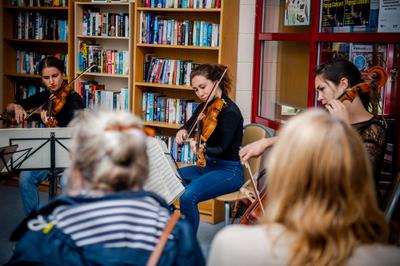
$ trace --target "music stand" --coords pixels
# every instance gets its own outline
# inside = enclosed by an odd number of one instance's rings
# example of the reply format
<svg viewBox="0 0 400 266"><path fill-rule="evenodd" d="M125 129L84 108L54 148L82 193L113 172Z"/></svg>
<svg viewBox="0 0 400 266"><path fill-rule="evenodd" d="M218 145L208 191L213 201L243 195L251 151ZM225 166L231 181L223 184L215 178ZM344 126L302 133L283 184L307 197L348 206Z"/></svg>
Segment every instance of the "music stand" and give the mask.
<svg viewBox="0 0 400 266"><path fill-rule="evenodd" d="M10 146L18 144L19 147L30 149L22 160L15 159L17 158L12 156L10 165L12 170L16 169L23 170L35 170L44 169L49 170L49 199L54 198L56 194L58 181L56 177L56 169L65 168L69 166L69 152L68 147L71 133L70 128L37 128L33 129L6 129L2 131L3 135L8 139Z"/></svg>
<svg viewBox="0 0 400 266"><path fill-rule="evenodd" d="M15 152L16 154L16 151L18 147L18 145L12 145L10 146L0 147L0 169L1 177L5 176L6 177L11 176L12 172L11 165L8 165L8 164L12 157ZM4 173L4 167L6 171Z"/></svg>

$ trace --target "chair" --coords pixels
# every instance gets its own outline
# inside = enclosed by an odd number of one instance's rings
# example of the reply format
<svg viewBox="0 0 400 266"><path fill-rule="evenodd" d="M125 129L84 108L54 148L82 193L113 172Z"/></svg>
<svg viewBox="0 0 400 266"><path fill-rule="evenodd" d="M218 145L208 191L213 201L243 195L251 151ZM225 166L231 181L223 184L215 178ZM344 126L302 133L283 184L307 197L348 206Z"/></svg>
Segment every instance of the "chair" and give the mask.
<svg viewBox="0 0 400 266"><path fill-rule="evenodd" d="M274 132L270 129L264 126L259 124L252 123L244 126L242 143L242 147L250 143L254 142L263 138L268 138L273 136ZM230 210L230 204L235 201L241 199L245 199L247 196L239 190L234 192L222 195L216 198L219 202L220 201L224 202L224 222L226 226L229 222ZM258 158L253 158L249 159L249 165L253 172L253 174L257 173L262 165L263 160L263 156L259 156ZM247 169L243 165L244 181L244 185L247 189L251 191L253 190L251 186L250 182L246 182L250 179Z"/></svg>

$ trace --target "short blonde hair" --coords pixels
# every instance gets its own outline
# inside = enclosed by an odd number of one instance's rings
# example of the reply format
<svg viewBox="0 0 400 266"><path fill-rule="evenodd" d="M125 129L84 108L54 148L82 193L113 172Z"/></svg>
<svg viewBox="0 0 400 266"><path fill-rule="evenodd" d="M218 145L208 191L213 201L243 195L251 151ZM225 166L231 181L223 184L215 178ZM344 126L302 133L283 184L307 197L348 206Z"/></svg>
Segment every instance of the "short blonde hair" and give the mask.
<svg viewBox="0 0 400 266"><path fill-rule="evenodd" d="M71 163L71 169L79 171L84 182L92 189L106 191L116 191L127 190L135 188L141 188L148 176L148 159L146 151L146 137L142 130L142 123L138 118L131 114L124 112L104 112L82 111L72 120L70 125L74 127L72 144L70 149Z"/></svg>
<svg viewBox="0 0 400 266"><path fill-rule="evenodd" d="M268 162L269 183L267 189L268 201L265 221L283 224L287 230L294 233L295 237L289 261L289 265L339 265L344 264L351 254L355 246L364 243L385 242L387 235L387 227L383 214L378 207L373 186L372 172L368 157L358 133L340 119L321 110L309 110L292 119L282 129L279 140L274 146Z"/></svg>

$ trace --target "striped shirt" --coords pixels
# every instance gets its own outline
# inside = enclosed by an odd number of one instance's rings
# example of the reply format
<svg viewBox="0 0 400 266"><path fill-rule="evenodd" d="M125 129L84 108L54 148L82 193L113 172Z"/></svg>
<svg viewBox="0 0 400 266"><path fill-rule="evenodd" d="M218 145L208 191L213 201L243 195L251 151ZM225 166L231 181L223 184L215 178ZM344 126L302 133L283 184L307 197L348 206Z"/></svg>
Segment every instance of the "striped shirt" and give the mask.
<svg viewBox="0 0 400 266"><path fill-rule="evenodd" d="M146 196L141 198L131 199L113 199L80 204L69 206L58 206L52 213L49 218L60 230L71 237L76 243L80 247L89 245L100 244L107 248L122 248L124 247L152 251L157 243L160 236L170 215L169 211L151 197Z"/></svg>

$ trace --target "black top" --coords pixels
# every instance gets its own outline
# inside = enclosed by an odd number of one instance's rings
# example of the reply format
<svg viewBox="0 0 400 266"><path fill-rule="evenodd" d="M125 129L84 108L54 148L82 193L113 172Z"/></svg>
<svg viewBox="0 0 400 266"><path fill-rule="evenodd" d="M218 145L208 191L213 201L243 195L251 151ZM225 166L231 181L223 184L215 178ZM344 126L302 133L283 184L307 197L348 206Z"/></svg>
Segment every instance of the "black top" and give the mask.
<svg viewBox="0 0 400 266"><path fill-rule="evenodd" d="M81 96L77 92L73 91L67 96L65 105L62 108L55 116L59 127L66 127L73 117L76 110L83 109L83 102ZM16 103L22 106L25 110L39 107L42 104L47 101L51 94L52 93L48 90L41 92L34 95Z"/></svg>
<svg viewBox="0 0 400 266"><path fill-rule="evenodd" d="M369 156L369 157L373 170L378 199L378 203L382 201L379 191L379 182L386 145L386 126L382 120L375 118L362 122L358 123L352 125L359 133Z"/></svg>
<svg viewBox="0 0 400 266"><path fill-rule="evenodd" d="M222 110L219 114L217 119L218 121L216 128L206 142L206 155L225 160L239 160L239 149L241 145L243 134L243 118L240 110L236 104L226 95L222 93L222 99L224 99L227 105ZM182 128L188 130L194 122L205 103L202 103L197 107L192 116L184 125Z"/></svg>

